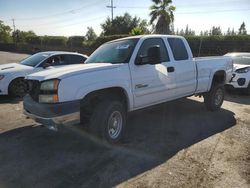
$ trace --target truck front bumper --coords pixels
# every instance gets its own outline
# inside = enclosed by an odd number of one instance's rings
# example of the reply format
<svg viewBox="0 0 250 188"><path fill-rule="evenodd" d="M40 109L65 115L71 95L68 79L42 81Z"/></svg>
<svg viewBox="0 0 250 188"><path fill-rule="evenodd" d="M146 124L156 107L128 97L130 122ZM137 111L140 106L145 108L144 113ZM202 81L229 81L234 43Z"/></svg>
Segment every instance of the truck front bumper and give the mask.
<svg viewBox="0 0 250 188"><path fill-rule="evenodd" d="M51 104L44 104L38 103L32 99L29 95L28 95L24 97L23 107L24 105L24 114L28 117L45 126L51 130L55 130L54 131L58 130L58 126L63 125L65 126L79 124L80 122L80 101L74 101L61 103Z"/></svg>

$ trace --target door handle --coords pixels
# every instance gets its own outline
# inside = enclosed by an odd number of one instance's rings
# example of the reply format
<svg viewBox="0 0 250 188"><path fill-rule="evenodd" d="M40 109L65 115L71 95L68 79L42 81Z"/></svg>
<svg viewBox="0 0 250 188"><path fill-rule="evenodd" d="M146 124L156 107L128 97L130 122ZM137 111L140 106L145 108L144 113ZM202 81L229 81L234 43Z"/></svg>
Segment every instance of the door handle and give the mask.
<svg viewBox="0 0 250 188"><path fill-rule="evenodd" d="M147 87L148 87L148 84L138 84L136 85L135 86L136 89Z"/></svg>
<svg viewBox="0 0 250 188"><path fill-rule="evenodd" d="M175 70L175 68L173 67L167 67L167 71L170 72L174 72Z"/></svg>

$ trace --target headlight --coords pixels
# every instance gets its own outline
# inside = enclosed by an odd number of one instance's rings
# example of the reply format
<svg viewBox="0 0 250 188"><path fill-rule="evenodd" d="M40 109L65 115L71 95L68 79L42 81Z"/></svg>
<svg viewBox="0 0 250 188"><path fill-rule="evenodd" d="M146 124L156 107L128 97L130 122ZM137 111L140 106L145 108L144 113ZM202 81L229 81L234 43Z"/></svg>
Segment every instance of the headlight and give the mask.
<svg viewBox="0 0 250 188"><path fill-rule="evenodd" d="M246 72L250 71L250 67L246 67L244 68L238 69L234 72L239 73L248 73Z"/></svg>
<svg viewBox="0 0 250 188"><path fill-rule="evenodd" d="M42 82L40 88L39 103L54 103L59 102L58 93L58 88L60 80L54 79L55 80L50 80Z"/></svg>
<svg viewBox="0 0 250 188"><path fill-rule="evenodd" d="M1 81L4 77L4 75L0 75L0 79Z"/></svg>
<svg viewBox="0 0 250 188"><path fill-rule="evenodd" d="M57 90L58 89L59 81L60 80L54 79L56 80L51 80L42 82L41 85L40 89L42 90L49 91Z"/></svg>

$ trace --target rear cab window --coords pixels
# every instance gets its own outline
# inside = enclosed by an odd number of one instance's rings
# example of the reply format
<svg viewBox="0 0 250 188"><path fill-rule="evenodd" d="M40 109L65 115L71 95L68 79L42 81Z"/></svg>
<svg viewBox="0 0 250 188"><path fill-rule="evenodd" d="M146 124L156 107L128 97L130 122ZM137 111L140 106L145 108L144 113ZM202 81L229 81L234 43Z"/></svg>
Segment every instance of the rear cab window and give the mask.
<svg viewBox="0 0 250 188"><path fill-rule="evenodd" d="M173 56L176 61L187 60L188 60L189 57L188 54L186 47L182 39L178 38L169 38L167 39L173 54Z"/></svg>

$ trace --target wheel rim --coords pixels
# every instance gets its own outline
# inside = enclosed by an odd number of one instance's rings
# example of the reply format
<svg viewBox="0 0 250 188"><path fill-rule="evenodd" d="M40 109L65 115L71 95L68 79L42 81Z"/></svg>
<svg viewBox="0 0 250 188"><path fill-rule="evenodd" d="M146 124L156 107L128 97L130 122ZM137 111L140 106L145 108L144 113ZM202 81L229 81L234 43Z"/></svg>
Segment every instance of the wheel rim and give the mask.
<svg viewBox="0 0 250 188"><path fill-rule="evenodd" d="M115 139L120 135L122 129L122 125L123 121L122 120L122 116L120 112L118 111L114 111L110 116L108 122L108 133L110 137L110 138Z"/></svg>
<svg viewBox="0 0 250 188"><path fill-rule="evenodd" d="M216 106L220 105L221 101L222 103L223 97L223 93L222 89L218 89L215 94L215 105L218 105Z"/></svg>

